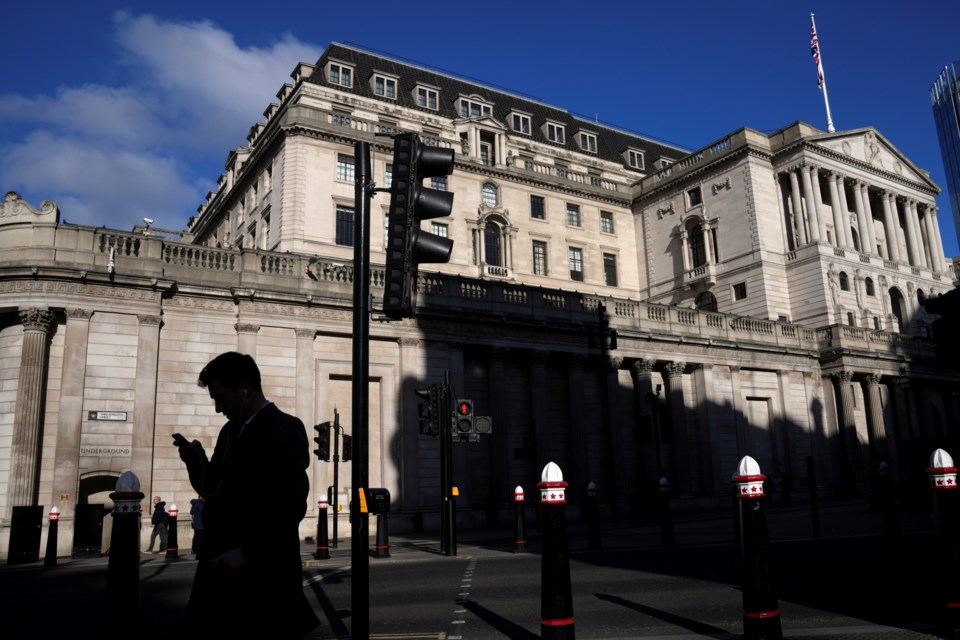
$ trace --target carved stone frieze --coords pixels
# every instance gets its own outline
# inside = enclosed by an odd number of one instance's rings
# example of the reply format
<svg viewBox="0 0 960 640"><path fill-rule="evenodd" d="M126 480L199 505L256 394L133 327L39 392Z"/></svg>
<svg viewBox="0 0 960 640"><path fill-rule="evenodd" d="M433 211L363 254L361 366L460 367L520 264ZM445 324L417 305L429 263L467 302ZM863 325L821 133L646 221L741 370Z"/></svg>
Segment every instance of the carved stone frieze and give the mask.
<svg viewBox="0 0 960 640"><path fill-rule="evenodd" d="M197 309L221 311L230 311L234 309L235 305L231 302L222 300L198 298L183 296L176 296L164 301L164 306Z"/></svg>
<svg viewBox="0 0 960 640"><path fill-rule="evenodd" d="M731 182L729 176L723 181L718 183L714 183L711 187L711 191L714 196L720 191L725 189L730 191L731 187Z"/></svg>
<svg viewBox="0 0 960 640"><path fill-rule="evenodd" d="M260 302L250 302L242 305L241 309L246 312L270 315L280 315L307 318L350 321L354 314L350 311L344 311L332 309L296 306L276 303Z"/></svg>
<svg viewBox="0 0 960 640"><path fill-rule="evenodd" d="M673 215L675 212L674 203L670 202L666 207L662 207L657 210L658 219L662 219L664 215Z"/></svg>
<svg viewBox="0 0 960 640"><path fill-rule="evenodd" d="M11 293L40 293L56 295L82 295L86 296L137 301L159 302L161 293L147 290L127 288L121 288L70 282L32 281L16 281L0 283L0 294Z"/></svg>

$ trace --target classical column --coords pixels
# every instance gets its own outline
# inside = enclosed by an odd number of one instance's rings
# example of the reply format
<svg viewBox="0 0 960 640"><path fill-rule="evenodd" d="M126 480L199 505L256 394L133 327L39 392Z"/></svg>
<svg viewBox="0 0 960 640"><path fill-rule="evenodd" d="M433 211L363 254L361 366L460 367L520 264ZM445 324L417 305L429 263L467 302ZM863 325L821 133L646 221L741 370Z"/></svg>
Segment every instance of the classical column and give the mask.
<svg viewBox="0 0 960 640"><path fill-rule="evenodd" d="M715 260L713 254L713 245L711 238L709 224L705 221L701 228L702 234L702 240L704 244L706 264L714 264Z"/></svg>
<svg viewBox="0 0 960 640"><path fill-rule="evenodd" d="M844 221L838 191L838 181L841 177L836 174L831 174L828 181L833 216L835 245L840 248L847 248L846 235L844 228Z"/></svg>
<svg viewBox="0 0 960 640"><path fill-rule="evenodd" d="M818 234L819 239L826 239L827 237L824 215L822 208L823 202L819 176L819 170L815 167L811 165L811 180L815 205L815 210Z"/></svg>
<svg viewBox="0 0 960 640"><path fill-rule="evenodd" d="M893 196L891 193L884 191L880 193L883 211L884 225L888 255L888 259L895 261L900 261L900 257L896 227L890 200Z"/></svg>
<svg viewBox="0 0 960 640"><path fill-rule="evenodd" d="M847 248L854 249L854 245L851 226L849 222L849 205L846 197L845 182L844 177L840 174L836 175L841 215L842 228Z"/></svg>
<svg viewBox="0 0 960 640"><path fill-rule="evenodd" d="M889 449L886 436L880 390L881 374L873 373L865 376L864 381L865 385L868 410L868 421L873 468L875 469L878 464L889 457Z"/></svg>
<svg viewBox="0 0 960 640"><path fill-rule="evenodd" d="M546 368L550 353L545 350L534 350L531 355L529 361L531 414L533 418L532 426L536 449L536 458L532 462L534 469L541 469L551 458L549 447L551 440L551 425L541 420L537 420L537 416L549 415L547 408L550 403L550 399L547 388Z"/></svg>
<svg viewBox="0 0 960 640"><path fill-rule="evenodd" d="M935 264L931 267L934 272L940 272L944 271L944 266L946 261L943 251L943 245L940 233L938 221L938 208L934 205L927 208L931 215L930 225L932 230L932 241L933 247L932 251L935 255Z"/></svg>
<svg viewBox="0 0 960 640"><path fill-rule="evenodd" d="M788 173L791 186L791 200L793 209L796 231L799 238L798 246L802 246L808 244L803 209L801 202L800 189L796 170L790 170Z"/></svg>
<svg viewBox="0 0 960 640"><path fill-rule="evenodd" d="M686 366L684 362L670 362L665 365L667 390L666 394L670 407L672 422L672 449L674 462L672 471L671 482L677 489L680 494L691 494L693 486L692 481L695 470L689 463L694 453L691 449L686 426L686 410L683 391L683 373Z"/></svg>
<svg viewBox="0 0 960 640"><path fill-rule="evenodd" d="M854 205L860 239L860 253L867 255L871 254L870 237L867 227L867 223L864 208L860 181L854 181L853 186Z"/></svg>
<svg viewBox="0 0 960 640"><path fill-rule="evenodd" d="M260 324L236 322L235 329L238 335L238 352L250 355L256 359L257 345L257 335L260 329Z"/></svg>
<svg viewBox="0 0 960 640"><path fill-rule="evenodd" d="M133 416L133 427L130 469L139 476L144 487L151 487L151 493L156 493L152 488L154 462L156 458L177 459L177 450L169 446L172 442L166 438L156 440L156 403L159 354L159 340L162 323L160 314L139 314L138 332L135 397ZM189 374L194 382L199 374L198 370Z"/></svg>
<svg viewBox="0 0 960 640"><path fill-rule="evenodd" d="M686 272L692 269L692 265L689 248L687 231L685 227L681 227L679 234L680 236L681 249L684 271Z"/></svg>
<svg viewBox="0 0 960 640"><path fill-rule="evenodd" d="M625 459L625 450L626 444L623 434L623 414L620 393L619 374L623 361L623 357L609 356L602 364L605 371L605 383L607 406L607 415L609 428L608 453L610 461L607 476L607 492L611 500L613 521L614 525L618 524L618 504L627 493L627 477Z"/></svg>
<svg viewBox="0 0 960 640"><path fill-rule="evenodd" d="M653 414L655 399L650 398L653 391L652 373L655 364L654 360L639 359L630 364L630 369L634 384L635 398L635 409L637 420L635 436L638 463L636 473L637 479L646 482L656 479L655 475L660 470L650 467L655 467L660 456L660 435L653 420ZM642 434L649 429L650 434L654 449L654 464L648 464L645 458L642 443Z"/></svg>
<svg viewBox="0 0 960 640"><path fill-rule="evenodd" d="M860 191L869 241L869 250L864 252L869 255L876 255L878 251L877 246L873 213L869 198L869 186L865 183L860 183Z"/></svg>
<svg viewBox="0 0 960 640"><path fill-rule="evenodd" d="M802 166L800 170L803 189L803 197L806 204L806 208L808 227L807 231L811 242L815 243L820 241L818 205L816 201L812 187L811 175L811 170L816 172L815 168L808 166Z"/></svg>
<svg viewBox="0 0 960 640"><path fill-rule="evenodd" d="M863 473L863 462L856 430L854 393L852 380L853 374L848 371L837 372L832 376L837 388L840 401L840 410L838 414L838 424L840 431L840 442L846 451L844 463L845 480L851 487L856 484L862 484L864 478Z"/></svg>
<svg viewBox="0 0 960 640"><path fill-rule="evenodd" d="M900 255L901 262L909 263L909 257L907 254L907 245L903 227L900 222L900 212L898 204L898 198L896 194L890 194L890 201L891 207L897 239L897 244Z"/></svg>
<svg viewBox="0 0 960 640"><path fill-rule="evenodd" d="M590 455L589 440L587 436L589 426L581 391L584 387L584 365L586 358L583 354L573 353L569 355L568 374L568 391L567 396L569 419L569 450L572 456L572 466L571 485L579 487L588 482L593 471L590 467Z"/></svg>
<svg viewBox="0 0 960 640"><path fill-rule="evenodd" d="M49 331L54 321L54 314L47 308L26 308L19 311L23 334L10 459L9 482L9 506L36 506L40 463L40 430L44 411L49 335Z"/></svg>
<svg viewBox="0 0 960 640"><path fill-rule="evenodd" d="M928 222L930 217L925 204L922 217L921 218L919 203L917 207L918 221L918 226L920 230L921 248L924 255L925 263L926 267L931 268L934 263L932 244L932 239L930 233L930 228Z"/></svg>
<svg viewBox="0 0 960 640"><path fill-rule="evenodd" d="M434 496L426 497L421 490L420 468L424 465L425 452L429 447L432 469L439 469L439 449L435 444L439 440L434 438L423 438L419 435L418 404L415 389L427 387L427 373L423 366L421 340L414 337L402 337L398 339L399 361L398 378L400 382L399 414L402 443L400 447L402 475L400 503L408 508L434 506ZM331 480L324 472L328 465L316 464L314 471L315 484L323 491ZM325 381L322 377L317 386L317 407L324 407L328 404L320 397ZM432 490L437 486L435 476L425 482Z"/></svg>
<svg viewBox="0 0 960 640"><path fill-rule="evenodd" d="M317 421L314 412L316 410L314 401L315 391L315 366L313 346L317 331L312 328L295 328L296 370L296 414L310 429Z"/></svg>
<svg viewBox="0 0 960 640"><path fill-rule="evenodd" d="M919 244L917 239L913 216L912 201L905 199L903 201L903 208L906 237L906 243L908 251L908 259L911 266L921 266L922 262L918 248Z"/></svg>
<svg viewBox="0 0 960 640"><path fill-rule="evenodd" d="M920 226L918 204L916 200L909 200L906 212L912 227L916 246L917 266L927 267L929 263L927 256L926 244L923 233Z"/></svg>
<svg viewBox="0 0 960 640"><path fill-rule="evenodd" d="M491 478L491 488L493 492L493 502L498 504L509 499L513 494L514 486L510 485L509 472L512 455L509 437L506 402L491 401L489 410L493 426L491 438L492 469ZM488 397L492 399L507 398L506 361L510 350L502 347L494 347L488 351L488 382L489 388ZM533 424L535 435L538 459L541 454L541 447L545 448L548 443L537 436L542 426ZM455 447L465 457L468 446ZM539 399L534 397L531 402L536 403ZM466 470L467 466L461 466L460 469ZM464 370L461 365L461 375ZM538 405L534 404L531 409Z"/></svg>

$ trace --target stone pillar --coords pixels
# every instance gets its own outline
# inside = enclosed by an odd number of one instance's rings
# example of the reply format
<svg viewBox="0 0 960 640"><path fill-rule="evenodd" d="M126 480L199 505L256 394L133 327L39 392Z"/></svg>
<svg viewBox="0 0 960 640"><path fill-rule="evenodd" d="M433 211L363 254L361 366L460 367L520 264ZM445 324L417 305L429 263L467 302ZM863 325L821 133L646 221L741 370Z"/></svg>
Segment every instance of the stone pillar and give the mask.
<svg viewBox="0 0 960 640"><path fill-rule="evenodd" d="M917 266L924 267L928 267L929 263L927 250L923 232L920 225L918 203L914 200L909 200L908 205L907 214L913 229L916 246L917 261Z"/></svg>
<svg viewBox="0 0 960 640"><path fill-rule="evenodd" d="M75 509L79 479L78 456L83 415L83 402L90 319L93 313L90 309L67 308L60 391L55 457L53 468L54 478L49 504L57 505L61 512L61 530L58 537L57 556L69 556L72 549Z"/></svg>
<svg viewBox="0 0 960 640"><path fill-rule="evenodd" d="M705 221L701 229L702 230L703 240L705 251L705 256L706 264L715 264L715 258L713 254L713 243L712 243L709 224Z"/></svg>
<svg viewBox="0 0 960 640"><path fill-rule="evenodd" d="M607 477L608 486L605 491L610 497L613 510L613 522L617 525L618 504L626 498L628 484L625 460L625 448L627 444L624 439L623 416L619 380L619 372L623 362L623 357L610 356L601 364L604 369L607 406L607 415L609 428L608 453L610 462Z"/></svg>
<svg viewBox="0 0 960 640"><path fill-rule="evenodd" d="M885 191L881 193L882 208L883 206L884 225L888 254L888 259L895 261L900 261L900 255L898 243L898 236L894 216L895 212L891 206L890 199L894 196L888 192Z"/></svg>
<svg viewBox="0 0 960 640"><path fill-rule="evenodd" d="M808 244L805 223L805 219L801 202L800 190L796 170L790 170L788 173L791 186L791 200L793 209L795 226L799 241L798 247Z"/></svg>
<svg viewBox="0 0 960 640"><path fill-rule="evenodd" d="M249 355L256 359L257 345L257 335L260 329L260 324L236 322L235 329L238 335L238 352Z"/></svg>
<svg viewBox="0 0 960 640"><path fill-rule="evenodd" d="M901 261L909 264L909 252L904 230L906 219L904 219L904 224L900 224L900 211L899 204L900 198L895 194L891 194L891 204L897 237L898 247L900 251Z"/></svg>
<svg viewBox="0 0 960 640"><path fill-rule="evenodd" d="M937 215L938 215L938 209L935 205L928 209L931 214L931 226L933 233L933 249L932 251L935 255L935 263L932 267L933 272L943 272L945 268L945 256L943 252L943 245L940 233Z"/></svg>
<svg viewBox="0 0 960 640"><path fill-rule="evenodd" d="M822 208L823 199L820 184L819 170L815 167L811 166L811 180L815 204L815 210L817 221L818 237L825 240L827 236L824 215Z"/></svg>
<svg viewBox="0 0 960 640"><path fill-rule="evenodd" d="M316 334L316 329L295 328L295 365L296 369L295 388L295 414L304 424L307 430L308 440L314 435L313 425L317 423L315 412L316 385L315 380L315 369L313 353L313 344ZM309 513L321 513L315 508L321 496L326 500L326 485L322 482L311 482L307 502ZM315 464L315 456L311 456L311 464Z"/></svg>
<svg viewBox="0 0 960 640"><path fill-rule="evenodd" d="M551 440L550 425L541 420L537 420L537 416L549 415L547 408L551 402L547 389L547 382L546 369L549 352L544 350L537 350L532 353L529 361L530 373L531 414L533 418L533 427L536 449L536 459L532 461L535 469L542 468L551 457L549 446ZM498 494L498 498L503 497Z"/></svg>
<svg viewBox="0 0 960 640"><path fill-rule="evenodd" d="M844 229L845 225L838 191L838 182L841 178L836 174L831 174L828 181L830 194L834 226L835 244L837 247L845 249L847 247L846 236Z"/></svg>
<svg viewBox="0 0 960 640"><path fill-rule="evenodd" d="M692 269L692 264L689 247L687 230L682 226L679 233L680 239L681 249L684 271L686 272Z"/></svg>
<svg viewBox="0 0 960 640"><path fill-rule="evenodd" d="M651 442L653 447L659 446L659 436L653 433L655 426L652 413L655 408L651 403L651 395L653 391L652 371L656 361L639 359L630 364L631 374L634 382L635 400L635 410L637 418L636 431L636 448L638 464L635 471L637 480L645 483L654 481L659 470L655 468L657 455L654 450L654 462L649 463L644 454L642 443L642 433L649 431L651 435Z"/></svg>
<svg viewBox="0 0 960 640"><path fill-rule="evenodd" d="M911 201L903 199L904 224L906 235L906 242L909 264L913 266L921 266L921 261L918 249L918 245L912 214Z"/></svg>
<svg viewBox="0 0 960 640"><path fill-rule="evenodd" d="M861 188L862 183L854 180L853 187L854 205L861 245L860 250L861 254L869 255L873 252L870 243L870 235L867 226L867 222L863 202L863 198Z"/></svg>
<svg viewBox="0 0 960 640"><path fill-rule="evenodd" d="M572 453L572 467L571 482L572 486L579 487L585 486L591 477L589 440L587 436L588 430L587 418L584 403L581 392L584 386L584 364L587 358L582 354L574 353L569 355L568 376L568 391L567 396L569 419L569 449Z"/></svg>
<svg viewBox="0 0 960 640"><path fill-rule="evenodd" d="M838 414L838 424L841 434L841 445L845 448L846 452L844 463L845 483L851 488L858 484L862 484L864 479L863 470L863 462L856 430L854 395L852 376L852 372L844 371L833 374L833 380L837 387L840 403Z"/></svg>
<svg viewBox="0 0 960 640"><path fill-rule="evenodd" d="M512 495L513 487L508 476L512 457L509 434L506 403L495 400L507 397L506 360L509 352L507 348L495 347L489 351L488 366L488 378L490 405L490 414L493 425L493 432L491 436L491 449L493 472L491 476L492 501L496 503L506 500ZM535 438L538 455L541 447L546 447L549 442L545 439ZM465 456L467 449L466 445L453 448ZM461 358L460 377L463 378L463 361L461 348ZM454 380L454 388L464 389L463 383L458 384ZM456 468L466 471L467 467L462 465ZM536 397L530 402L537 402Z"/></svg>
<svg viewBox="0 0 960 640"><path fill-rule="evenodd" d="M682 362L670 362L665 365L665 370L667 374L666 384L667 388L666 393L670 406L672 422L672 449L674 462L670 480L681 495L688 495L692 493L693 487L692 481L695 468L690 465L690 461L695 458L691 450L686 425L686 412L682 384L682 377L686 364Z"/></svg>
<svg viewBox="0 0 960 640"><path fill-rule="evenodd" d="M403 439L401 468L402 472L400 503L410 509L427 506L435 508L435 501L432 497L428 503L421 491L420 469L423 465L426 450L432 458L430 462L433 469L439 469L439 449L436 445L438 438L420 438L419 427L418 401L414 390L428 386L428 374L421 366L421 340L413 337L402 337L398 340L400 357L398 376L400 383L399 413L401 437ZM325 491L330 479L325 469L330 465L316 464L314 472L315 483L320 491ZM436 487L436 475L426 482L431 488ZM324 387L322 383L316 386L318 396ZM318 407L324 407L326 403L318 398Z"/></svg>
<svg viewBox="0 0 960 640"><path fill-rule="evenodd" d="M803 198L806 204L809 240L813 243L821 241L819 226L819 203L816 202L812 186L811 175L811 171L816 171L815 167L803 166L800 171L803 189Z"/></svg>
<svg viewBox="0 0 960 640"><path fill-rule="evenodd" d="M849 205L846 197L845 180L843 176L839 174L836 176L839 199L840 212L842 224L843 235L848 249L854 249L854 245L851 226L849 222Z"/></svg>
<svg viewBox="0 0 960 640"><path fill-rule="evenodd" d="M40 464L40 434L44 408L49 340L49 331L54 321L54 312L44 308L24 308L19 311L23 332L12 440L9 477L9 506L36 506Z"/></svg>
<svg viewBox="0 0 960 640"><path fill-rule="evenodd" d="M865 376L864 381L865 385L868 411L868 422L872 463L871 468L875 469L877 464L889 457L889 451L883 417L883 410L879 386L881 377L879 373L873 373Z"/></svg>
<svg viewBox="0 0 960 640"><path fill-rule="evenodd" d="M869 251L864 252L870 255L876 255L878 250L877 245L872 207L869 200L869 186L865 183L860 183L860 190L869 241Z"/></svg>
<svg viewBox="0 0 960 640"><path fill-rule="evenodd" d="M133 425L131 459L131 470L140 477L144 486L152 487L152 474L155 458L164 458L179 464L177 449L171 445L172 441L167 438L156 440L156 403L159 354L159 336L162 324L161 315L142 314L137 316L139 321L138 332L135 398L133 416ZM191 373L195 382L199 371ZM151 494L156 495L158 492L151 489Z"/></svg>

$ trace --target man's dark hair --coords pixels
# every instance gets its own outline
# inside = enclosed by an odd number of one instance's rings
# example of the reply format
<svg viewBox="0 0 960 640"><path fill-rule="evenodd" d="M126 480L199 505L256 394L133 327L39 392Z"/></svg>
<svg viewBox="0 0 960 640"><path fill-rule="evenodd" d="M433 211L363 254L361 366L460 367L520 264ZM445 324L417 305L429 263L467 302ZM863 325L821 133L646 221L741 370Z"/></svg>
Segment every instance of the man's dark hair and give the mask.
<svg viewBox="0 0 960 640"><path fill-rule="evenodd" d="M216 357L205 366L200 373L198 380L198 385L203 388L208 387L214 381L228 389L234 390L238 389L245 383L249 383L255 392L262 393L260 372L252 356L235 352L225 352Z"/></svg>

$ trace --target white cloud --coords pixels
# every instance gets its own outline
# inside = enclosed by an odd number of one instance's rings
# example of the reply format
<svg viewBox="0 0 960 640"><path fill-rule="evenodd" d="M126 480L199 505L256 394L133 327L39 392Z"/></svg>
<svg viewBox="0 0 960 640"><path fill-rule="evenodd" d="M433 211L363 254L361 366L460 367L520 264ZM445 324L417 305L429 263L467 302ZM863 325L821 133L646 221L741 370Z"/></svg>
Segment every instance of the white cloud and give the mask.
<svg viewBox="0 0 960 640"><path fill-rule="evenodd" d="M0 140L0 190L17 189L29 200L55 199L60 205L62 216L71 222L127 229L145 216L156 219L159 226L183 227L214 183L230 148L243 144L250 126L261 119L263 111L299 60L315 62L321 50L288 36L268 46L241 48L231 34L208 22L168 22L149 15L135 16L120 12L113 17L118 47L115 63L122 66L130 80L117 86L86 84L59 87L53 96L0 95L0 120L18 123L17 139Z"/></svg>

